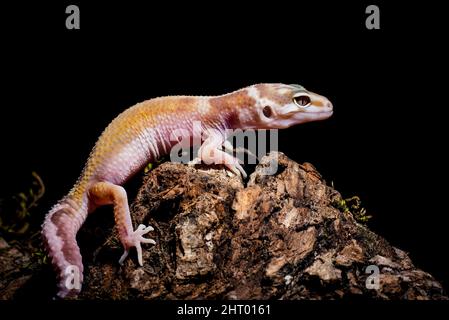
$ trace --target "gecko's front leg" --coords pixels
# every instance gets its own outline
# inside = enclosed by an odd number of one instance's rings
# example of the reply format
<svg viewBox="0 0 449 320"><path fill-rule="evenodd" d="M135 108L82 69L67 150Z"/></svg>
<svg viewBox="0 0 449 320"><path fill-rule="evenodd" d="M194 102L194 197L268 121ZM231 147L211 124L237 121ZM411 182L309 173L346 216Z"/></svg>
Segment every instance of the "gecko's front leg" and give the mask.
<svg viewBox="0 0 449 320"><path fill-rule="evenodd" d="M114 208L114 213L116 225L118 229L120 239L124 247L124 252L119 261L121 265L128 255L130 247L136 247L139 265L142 266L143 264L141 243L150 243L155 244L155 240L143 238L143 235L155 229L150 226L147 227L141 223L134 232L130 215L127 194L123 187L107 182L98 182L89 189L89 198L98 206L103 205L112 204Z"/></svg>
<svg viewBox="0 0 449 320"><path fill-rule="evenodd" d="M238 158L236 158L221 149L224 144L226 140L226 136L222 133L216 130L212 130L208 132L208 136L201 146L198 151L198 156L204 163L209 164L222 164L226 166L232 172L237 175L241 174L244 179L248 176L240 164Z"/></svg>

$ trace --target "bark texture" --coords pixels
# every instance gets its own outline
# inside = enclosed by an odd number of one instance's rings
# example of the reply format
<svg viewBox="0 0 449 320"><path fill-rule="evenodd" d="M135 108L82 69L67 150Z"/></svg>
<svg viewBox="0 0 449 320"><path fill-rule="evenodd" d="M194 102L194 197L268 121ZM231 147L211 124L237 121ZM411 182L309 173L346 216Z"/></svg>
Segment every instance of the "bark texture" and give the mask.
<svg viewBox="0 0 449 320"><path fill-rule="evenodd" d="M144 245L144 267L138 267L135 250L121 267L118 263L122 250L110 220L100 227L90 222L82 228L79 238L80 246L92 248L84 250L85 278L80 299L338 299L342 298L407 299L447 299L440 284L429 274L415 267L405 252L392 246L384 239L357 222L350 212L337 209L335 204L342 200L340 194L326 183L311 164L297 164L281 153L271 153L261 160L245 185L239 177L231 176L223 168L196 167L166 162L150 172L145 178L131 209L135 225L141 223L152 225L156 230L149 235L157 241L156 246ZM29 278L22 276L9 285L16 293ZM267 174L276 162L278 169L274 175ZM379 269L378 278L366 268ZM8 298L14 294L10 292L2 296Z"/></svg>

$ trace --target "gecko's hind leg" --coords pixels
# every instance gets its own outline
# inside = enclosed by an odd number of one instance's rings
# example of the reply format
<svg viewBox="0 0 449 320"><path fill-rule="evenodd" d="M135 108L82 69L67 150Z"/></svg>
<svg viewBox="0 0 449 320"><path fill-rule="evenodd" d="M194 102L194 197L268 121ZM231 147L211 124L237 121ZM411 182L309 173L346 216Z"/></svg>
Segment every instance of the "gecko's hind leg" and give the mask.
<svg viewBox="0 0 449 320"><path fill-rule="evenodd" d="M114 208L115 223L118 229L120 239L124 247L124 252L119 261L121 265L128 255L129 251L131 247L136 247L139 265L142 266L143 264L141 243L150 243L155 244L155 240L144 238L143 235L154 230L151 226L147 227L141 223L134 232L130 215L127 194L124 188L120 186L107 182L99 182L92 186L89 190L90 199L98 206L112 204Z"/></svg>

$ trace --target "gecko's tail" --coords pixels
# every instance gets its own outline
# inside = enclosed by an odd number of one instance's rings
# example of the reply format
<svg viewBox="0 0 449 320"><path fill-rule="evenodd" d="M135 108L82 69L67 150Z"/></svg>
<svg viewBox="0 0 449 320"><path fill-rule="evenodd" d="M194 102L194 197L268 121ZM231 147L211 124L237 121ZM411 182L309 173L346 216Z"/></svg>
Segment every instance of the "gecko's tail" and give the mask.
<svg viewBox="0 0 449 320"><path fill-rule="evenodd" d="M42 233L45 245L46 245L51 262L58 276L58 291L57 295L62 298L68 295L76 295L81 290L81 286L83 279L83 267L81 254L76 239L77 232L86 219L88 206L87 201L87 196L85 196L78 202L70 196L66 196L55 205L48 213L42 226Z"/></svg>

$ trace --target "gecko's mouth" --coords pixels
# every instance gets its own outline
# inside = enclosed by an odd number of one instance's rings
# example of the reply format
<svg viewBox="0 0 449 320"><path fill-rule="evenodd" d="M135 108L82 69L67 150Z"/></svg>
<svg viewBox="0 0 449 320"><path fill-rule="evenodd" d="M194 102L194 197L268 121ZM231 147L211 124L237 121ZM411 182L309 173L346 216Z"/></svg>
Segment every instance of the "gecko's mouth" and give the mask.
<svg viewBox="0 0 449 320"><path fill-rule="evenodd" d="M333 110L328 111L312 112L305 113L306 115L315 116L331 116L333 114Z"/></svg>
<svg viewBox="0 0 449 320"><path fill-rule="evenodd" d="M333 110L329 110L331 111L327 111L315 113L315 115L318 117L316 118L322 119L326 119L332 116L333 114Z"/></svg>
<svg viewBox="0 0 449 320"><path fill-rule="evenodd" d="M292 118L297 120L298 122L296 123L300 123L310 121L324 120L332 116L333 112L333 110L328 110L330 111L312 112L300 112L294 115L293 116Z"/></svg>
<svg viewBox="0 0 449 320"><path fill-rule="evenodd" d="M327 111L315 113L317 114L327 116L325 115L331 116L333 114L333 110L329 110L331 111Z"/></svg>

